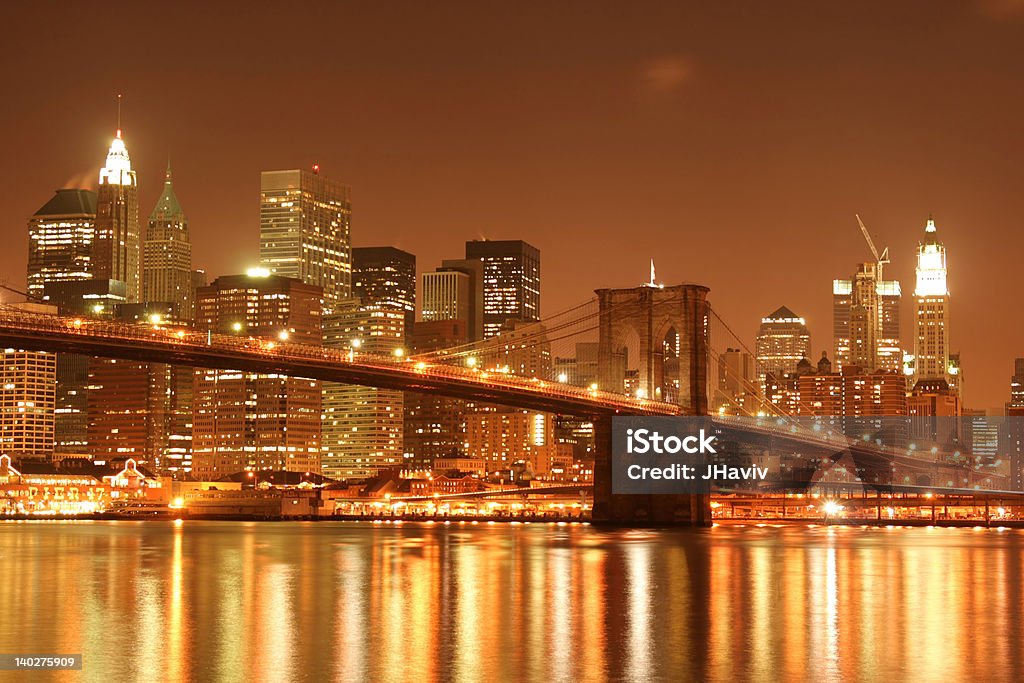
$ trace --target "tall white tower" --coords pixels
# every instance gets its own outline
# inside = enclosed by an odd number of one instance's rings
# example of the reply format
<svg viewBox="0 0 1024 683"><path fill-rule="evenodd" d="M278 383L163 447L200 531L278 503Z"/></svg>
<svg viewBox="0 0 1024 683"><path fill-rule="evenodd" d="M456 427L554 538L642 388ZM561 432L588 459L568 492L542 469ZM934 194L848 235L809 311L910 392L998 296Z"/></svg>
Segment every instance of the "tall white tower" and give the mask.
<svg viewBox="0 0 1024 683"><path fill-rule="evenodd" d="M944 379L952 385L956 384L950 374L950 357L948 336L949 294L947 283L946 251L937 234L935 223L930 217L926 225L924 238L919 244L917 252L916 285L914 294L916 307L915 326L915 345L914 384L923 379Z"/></svg>
<svg viewBox="0 0 1024 683"><path fill-rule="evenodd" d="M141 239L138 208L138 182L119 127L107 154L105 166L100 169L93 252L94 278L99 279L113 279L126 283L128 302L137 302L141 300Z"/></svg>

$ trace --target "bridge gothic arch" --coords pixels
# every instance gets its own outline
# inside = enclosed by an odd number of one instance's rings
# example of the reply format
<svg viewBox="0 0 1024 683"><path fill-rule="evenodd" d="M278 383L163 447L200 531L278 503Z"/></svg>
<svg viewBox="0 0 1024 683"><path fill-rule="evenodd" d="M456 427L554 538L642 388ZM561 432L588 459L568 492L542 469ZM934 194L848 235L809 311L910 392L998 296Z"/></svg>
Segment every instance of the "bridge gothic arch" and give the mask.
<svg viewBox="0 0 1024 683"><path fill-rule="evenodd" d="M707 296L709 288L697 285L679 285L667 287L645 285L637 288L596 290L599 302L599 336L598 357L600 389L677 403L693 414L707 414L707 385L710 311ZM631 339L636 347L636 357L632 359Z"/></svg>

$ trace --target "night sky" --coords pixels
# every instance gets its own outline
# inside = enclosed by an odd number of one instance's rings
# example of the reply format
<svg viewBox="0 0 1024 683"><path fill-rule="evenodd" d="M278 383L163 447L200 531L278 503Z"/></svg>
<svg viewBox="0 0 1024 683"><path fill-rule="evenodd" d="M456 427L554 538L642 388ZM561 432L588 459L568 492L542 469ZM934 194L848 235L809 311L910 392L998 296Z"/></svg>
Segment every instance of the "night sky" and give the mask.
<svg viewBox="0 0 1024 683"><path fill-rule="evenodd" d="M94 184L116 124L116 93L124 93L123 133L140 179L143 218L156 202L168 154L172 158L177 193L190 220L196 265L215 275L241 271L257 261L259 170L321 165L322 173L352 186L354 245L394 245L417 254L421 271L462 255L466 238L525 239L542 249L543 309L550 314L587 298L595 287L634 286L646 280L649 257L656 257L660 281L708 284L714 307L752 344L759 318L783 304L809 319L815 356L831 347L831 282L870 258L853 216L857 211L894 260L886 271L904 284L904 343L910 345L914 250L930 211L949 250L953 349L963 352L966 406L989 408L1006 402L1013 358L1024 355L1021 266L1024 242L1024 2L655 2L341 3L20 3L6 8L0 44L3 92L0 220L7 234L0 273L20 288L25 279L26 220L58 187Z"/></svg>

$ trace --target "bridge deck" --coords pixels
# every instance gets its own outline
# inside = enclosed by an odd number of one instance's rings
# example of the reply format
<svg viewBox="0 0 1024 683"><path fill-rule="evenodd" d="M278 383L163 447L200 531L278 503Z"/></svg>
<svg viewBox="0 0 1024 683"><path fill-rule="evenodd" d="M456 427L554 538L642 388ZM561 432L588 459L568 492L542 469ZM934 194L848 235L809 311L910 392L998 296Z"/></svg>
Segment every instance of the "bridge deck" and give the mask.
<svg viewBox="0 0 1024 683"><path fill-rule="evenodd" d="M599 417L618 414L641 415L679 415L681 406L532 378L451 365L428 363L323 347L211 333L170 326L146 326L102 320L42 314L0 307L0 345L6 348L72 353L121 359L278 374L389 389L431 392L446 396L564 414Z"/></svg>

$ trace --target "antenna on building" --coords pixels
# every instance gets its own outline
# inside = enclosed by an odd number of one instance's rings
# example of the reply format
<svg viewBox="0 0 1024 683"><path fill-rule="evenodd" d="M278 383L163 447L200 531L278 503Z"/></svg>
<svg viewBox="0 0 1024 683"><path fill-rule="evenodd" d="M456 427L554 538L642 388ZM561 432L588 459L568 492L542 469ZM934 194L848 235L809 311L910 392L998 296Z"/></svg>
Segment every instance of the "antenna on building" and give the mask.
<svg viewBox="0 0 1024 683"><path fill-rule="evenodd" d="M122 94L118 92L117 99L117 122L116 137L121 139L121 114Z"/></svg>
<svg viewBox="0 0 1024 683"><path fill-rule="evenodd" d="M314 163L312 166L312 171L314 175L319 175L320 167L319 163Z"/></svg>

